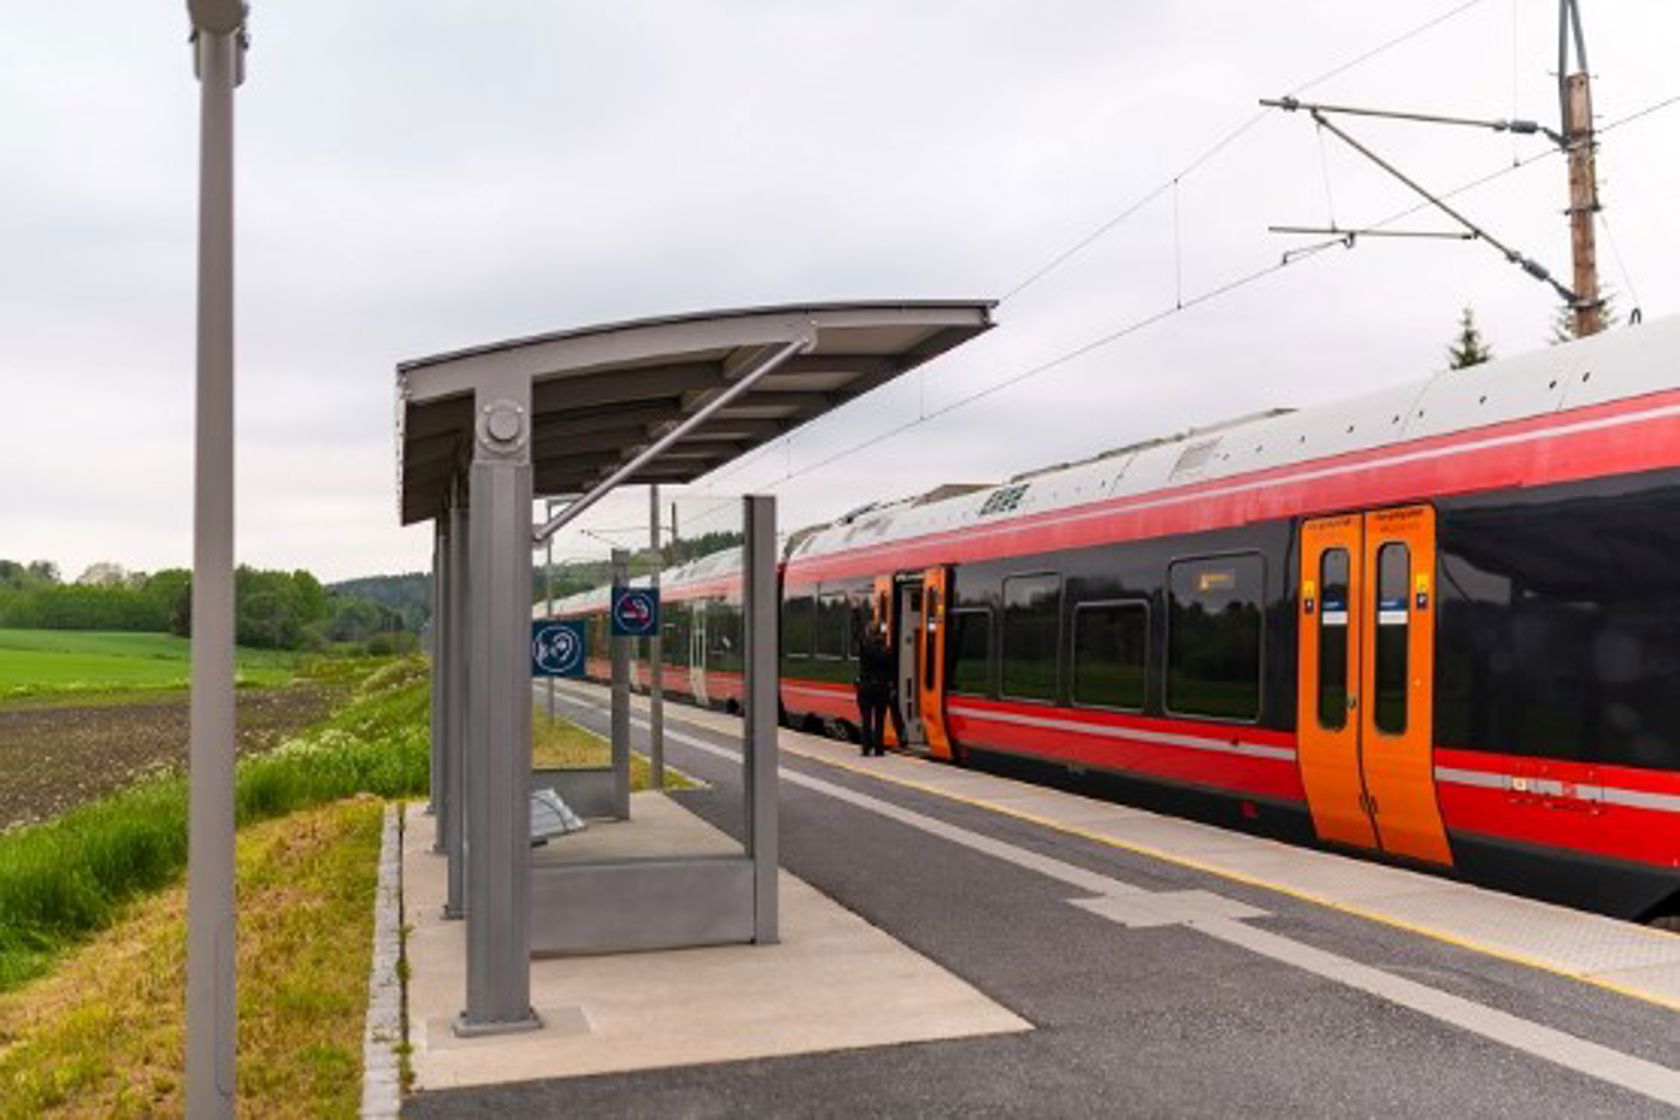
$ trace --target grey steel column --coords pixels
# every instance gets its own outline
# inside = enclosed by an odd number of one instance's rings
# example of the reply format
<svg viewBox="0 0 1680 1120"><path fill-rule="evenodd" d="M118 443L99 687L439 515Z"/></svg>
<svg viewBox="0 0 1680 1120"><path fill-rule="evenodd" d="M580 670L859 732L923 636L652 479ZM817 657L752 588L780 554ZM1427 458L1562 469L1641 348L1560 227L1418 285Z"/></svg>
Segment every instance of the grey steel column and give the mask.
<svg viewBox="0 0 1680 1120"><path fill-rule="evenodd" d="M779 855L777 778L779 675L777 648L777 557L774 496L750 495L743 499L745 536L743 575L746 673L743 757L745 770L747 853L754 865L754 942L771 945L779 940L777 877Z"/></svg>
<svg viewBox="0 0 1680 1120"><path fill-rule="evenodd" d="M530 1006L530 801L532 706L529 666L532 572L530 537L532 490L528 383L520 379L477 392L475 456L469 471L471 517L469 570L470 688L467 757L466 1008L454 1026L459 1035L479 1035L534 1029L542 1025Z"/></svg>
<svg viewBox="0 0 1680 1120"><path fill-rule="evenodd" d="M429 779L429 800L424 812L435 817L433 851L440 853L445 850L441 815L437 812L441 801L442 766L445 734L444 694L445 690L444 618L446 610L445 598L446 592L447 514L434 520L434 546L432 559L430 587L431 623L431 652L429 682L430 700L429 736L430 740Z"/></svg>
<svg viewBox="0 0 1680 1120"><path fill-rule="evenodd" d="M447 515L449 522L448 605L446 677L446 736L444 766L444 804L440 820L448 855L447 894L442 916L446 919L461 919L465 913L466 851L466 747L469 722L468 651L469 639L468 566L470 517L456 494L452 499Z"/></svg>
<svg viewBox="0 0 1680 1120"><path fill-rule="evenodd" d="M234 863L235 850L234 585L234 233L233 184L234 88L238 84L245 12L243 4L190 3L201 104L198 259L190 760L187 1027L185 1053L187 1114L195 1120L234 1115L236 1045Z"/></svg>
<svg viewBox="0 0 1680 1120"><path fill-rule="evenodd" d="M618 819L626 820L630 817L629 796L630 743L631 737L629 684L630 646L634 638L613 636L611 640L611 762L613 773L613 796L614 814ZM611 582L614 589L628 585L628 551L614 548L611 554ZM611 627L610 610L607 624Z"/></svg>
<svg viewBox="0 0 1680 1120"><path fill-rule="evenodd" d="M544 577L545 587L545 619L552 619L554 614L553 572L553 539L551 535L546 542ZM547 678L547 721L550 726L554 724L556 717L556 679L551 676Z"/></svg>
<svg viewBox="0 0 1680 1120"><path fill-rule="evenodd" d="M649 692L650 712L650 784L653 789L662 790L664 786L664 727L662 661L662 640L663 620L649 640L650 686ZM655 592L659 591L661 562L660 554L659 485L653 483L649 489L650 545L654 555L654 570L651 577L651 585Z"/></svg>

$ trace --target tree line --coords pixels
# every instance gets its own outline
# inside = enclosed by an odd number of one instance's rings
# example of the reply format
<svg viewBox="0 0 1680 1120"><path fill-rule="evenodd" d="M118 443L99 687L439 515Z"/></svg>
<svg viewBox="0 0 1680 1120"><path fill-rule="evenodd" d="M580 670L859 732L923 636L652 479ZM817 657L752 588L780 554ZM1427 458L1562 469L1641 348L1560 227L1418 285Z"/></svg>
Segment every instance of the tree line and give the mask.
<svg viewBox="0 0 1680 1120"><path fill-rule="evenodd" d="M719 531L665 542L657 552L645 547L630 551L628 566L631 577L636 578L690 561L744 543L744 534L733 531ZM549 574L551 574L554 600L607 585L611 579L610 559L569 560L556 562L549 573L540 556L533 567L533 603L546 601Z"/></svg>
<svg viewBox="0 0 1680 1120"><path fill-rule="evenodd" d="M191 634L191 572L185 569L167 569L152 573L132 572L108 561L92 565L74 582L65 581L52 562L0 560L0 628L166 632L185 637ZM325 586L308 570L282 571L239 566L235 580L236 639L240 645L271 649L318 650L345 645L375 653L404 652L418 647L418 633L429 619L428 611L405 611L367 596Z"/></svg>

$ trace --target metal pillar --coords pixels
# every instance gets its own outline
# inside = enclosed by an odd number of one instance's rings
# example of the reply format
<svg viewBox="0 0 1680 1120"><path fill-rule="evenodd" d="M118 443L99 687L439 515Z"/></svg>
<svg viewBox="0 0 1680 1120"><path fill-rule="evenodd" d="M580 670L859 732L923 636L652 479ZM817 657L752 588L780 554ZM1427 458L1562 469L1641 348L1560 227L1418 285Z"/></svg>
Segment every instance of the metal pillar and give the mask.
<svg viewBox="0 0 1680 1120"><path fill-rule="evenodd" d="M777 619L775 498L770 495L749 495L743 499L745 536L743 573L746 671L744 696L743 751L746 798L747 852L753 863L754 941L763 945L778 942L777 870L779 858L777 768L779 669L777 654Z"/></svg>
<svg viewBox="0 0 1680 1120"><path fill-rule="evenodd" d="M663 622L649 639L650 773L650 784L653 789L662 790L664 786L664 730L662 656L662 638ZM649 488L650 546L654 555L654 568L651 578L651 585L656 594L659 590L661 561L660 547L659 486L653 483Z"/></svg>
<svg viewBox="0 0 1680 1120"><path fill-rule="evenodd" d="M445 693L446 659L445 629L447 574L447 515L435 519L430 587L431 623L431 651L429 680L430 702L429 736L430 742L429 775L429 799L424 812L435 817L433 852L440 853L446 849L439 809L442 800L443 756L446 733Z"/></svg>
<svg viewBox="0 0 1680 1120"><path fill-rule="evenodd" d="M448 856L446 901L443 910L444 919L459 919L465 916L466 767L465 760L468 726L468 589L469 515L456 494L446 514L449 522L447 573L448 577L445 676L446 736L444 758L444 802L439 820Z"/></svg>
<svg viewBox="0 0 1680 1120"><path fill-rule="evenodd" d="M630 647L634 639L614 635L611 639L611 763L613 774L613 796L614 814L618 819L627 820L630 815L629 799L630 719L629 674ZM628 551L614 548L611 554L611 581L614 589L628 585Z"/></svg>
<svg viewBox="0 0 1680 1120"><path fill-rule="evenodd" d="M477 392L475 456L469 471L470 502L469 735L467 747L467 951L466 1008L454 1026L458 1035L481 1035L539 1028L541 1023L530 1006L530 786L532 713L528 645L532 596L530 410L528 381L509 378L504 384Z"/></svg>
<svg viewBox="0 0 1680 1120"><path fill-rule="evenodd" d="M243 4L189 4L194 26L195 61L201 88L201 141L197 314L198 325L195 433L192 680L190 707L190 766L187 1026L185 1058L187 1114L195 1120L234 1115L236 1049L234 863L235 850L234 587L234 256L233 167L234 97L243 46Z"/></svg>
<svg viewBox="0 0 1680 1120"><path fill-rule="evenodd" d="M545 618L553 619L554 612L553 569L553 538L551 535L546 542L544 577L545 581ZM551 727L556 719L556 690L557 680L550 676L547 680L547 722ZM545 514L552 513L553 501L549 500L545 505Z"/></svg>

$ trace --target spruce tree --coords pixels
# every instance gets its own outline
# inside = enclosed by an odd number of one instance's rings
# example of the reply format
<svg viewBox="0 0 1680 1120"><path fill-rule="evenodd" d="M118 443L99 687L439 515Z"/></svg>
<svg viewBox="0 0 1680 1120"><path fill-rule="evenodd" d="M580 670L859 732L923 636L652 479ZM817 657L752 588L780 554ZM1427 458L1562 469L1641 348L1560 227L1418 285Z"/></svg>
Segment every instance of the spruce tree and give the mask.
<svg viewBox="0 0 1680 1120"><path fill-rule="evenodd" d="M1481 364L1491 359L1493 355L1491 349L1485 342L1475 322L1473 310L1468 304L1462 311L1458 321L1458 332L1448 350L1449 368L1459 369Z"/></svg>

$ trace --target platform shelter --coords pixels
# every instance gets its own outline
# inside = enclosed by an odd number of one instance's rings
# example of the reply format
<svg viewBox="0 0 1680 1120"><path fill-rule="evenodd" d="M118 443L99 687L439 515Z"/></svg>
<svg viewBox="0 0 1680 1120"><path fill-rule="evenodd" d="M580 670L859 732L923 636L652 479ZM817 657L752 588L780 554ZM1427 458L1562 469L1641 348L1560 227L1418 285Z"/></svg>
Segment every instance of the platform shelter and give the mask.
<svg viewBox="0 0 1680 1120"><path fill-rule="evenodd" d="M530 958L562 931L565 949L625 947L630 932L661 946L776 940L775 748L778 710L775 512L770 496L745 497L745 728L747 843L741 858L591 866L534 866L530 850L532 550L616 487L636 483L687 483L860 396L989 329L993 304L981 300L833 303L722 311L583 328L467 349L401 363L397 371L400 513L403 524L433 522L437 621L434 669L434 806L449 867L446 913L466 920L466 1000L457 1031L474 1035L539 1027L530 1005ZM568 506L545 524L533 525L533 501L541 497L566 497ZM614 705L614 740L627 738L628 708Z"/></svg>

